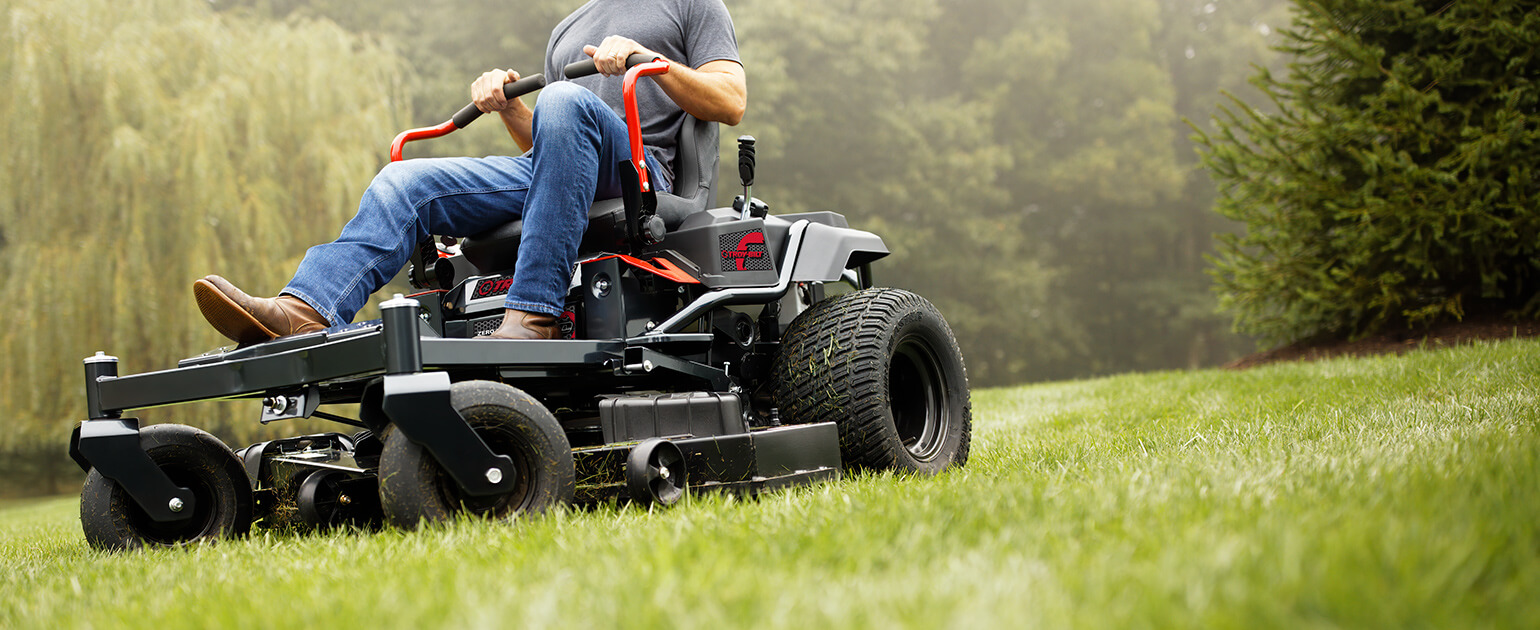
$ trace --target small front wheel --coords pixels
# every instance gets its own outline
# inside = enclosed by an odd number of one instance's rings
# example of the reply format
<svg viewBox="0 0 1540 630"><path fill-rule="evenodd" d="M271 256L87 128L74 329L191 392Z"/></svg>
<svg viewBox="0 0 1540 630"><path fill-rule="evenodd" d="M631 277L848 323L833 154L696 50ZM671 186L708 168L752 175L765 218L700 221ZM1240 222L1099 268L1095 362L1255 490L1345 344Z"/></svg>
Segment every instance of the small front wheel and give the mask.
<svg viewBox="0 0 1540 630"><path fill-rule="evenodd" d="M139 434L141 447L175 485L190 489L194 497L194 512L189 519L173 522L158 522L151 518L118 483L105 477L94 468L89 472L81 497L81 522L88 544L99 550L125 550L146 547L173 547L242 535L249 531L252 520L253 502L250 484L241 462L225 444L206 432L185 425L163 424L144 427Z"/></svg>
<svg viewBox="0 0 1540 630"><path fill-rule="evenodd" d="M399 528L415 528L419 523L446 521L460 511L491 519L505 519L528 513L536 513L573 500L576 486L574 462L566 435L553 415L533 397L511 386L489 381L468 381L451 385L451 404L494 453L511 457L516 476L512 489L506 494L483 497L468 496L428 450L408 438L403 431L390 429L386 438L379 469L381 503L388 523Z"/></svg>

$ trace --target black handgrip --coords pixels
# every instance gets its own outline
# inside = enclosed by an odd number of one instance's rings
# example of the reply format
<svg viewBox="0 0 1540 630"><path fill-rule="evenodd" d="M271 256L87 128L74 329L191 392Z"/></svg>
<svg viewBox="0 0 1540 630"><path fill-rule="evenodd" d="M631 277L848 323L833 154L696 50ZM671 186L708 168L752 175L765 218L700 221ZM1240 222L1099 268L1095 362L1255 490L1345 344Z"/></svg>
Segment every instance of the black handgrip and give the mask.
<svg viewBox="0 0 1540 630"><path fill-rule="evenodd" d="M598 73L597 67L592 59L575 62L564 67L563 72L564 78L569 80L592 75ZM627 64L628 69L637 65L654 61L656 57L638 53L628 57Z"/></svg>
<svg viewBox="0 0 1540 630"><path fill-rule="evenodd" d="M741 181L744 186L753 186L756 161L755 145L757 140L751 136L746 135L738 138L738 163Z"/></svg>
<svg viewBox="0 0 1540 630"><path fill-rule="evenodd" d="M542 74L535 74L504 85L503 90L506 98L510 100L543 88L546 84L546 80ZM451 118L456 128L462 129L481 116L483 112L478 109L474 103L470 103Z"/></svg>

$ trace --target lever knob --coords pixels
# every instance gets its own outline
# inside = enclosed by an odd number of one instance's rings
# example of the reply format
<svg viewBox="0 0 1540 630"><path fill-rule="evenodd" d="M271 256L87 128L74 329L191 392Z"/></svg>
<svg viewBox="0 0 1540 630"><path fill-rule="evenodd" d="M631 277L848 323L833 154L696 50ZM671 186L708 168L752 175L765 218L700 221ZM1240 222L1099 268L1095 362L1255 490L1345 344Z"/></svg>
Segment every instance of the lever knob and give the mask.
<svg viewBox="0 0 1540 630"><path fill-rule="evenodd" d="M642 220L642 224L641 228L643 241L647 245L656 245L662 242L666 234L666 227L663 218L653 215Z"/></svg>
<svg viewBox="0 0 1540 630"><path fill-rule="evenodd" d="M746 135L738 137L738 161L740 177L744 186L752 186L754 178L755 166L755 146L756 140L751 136Z"/></svg>

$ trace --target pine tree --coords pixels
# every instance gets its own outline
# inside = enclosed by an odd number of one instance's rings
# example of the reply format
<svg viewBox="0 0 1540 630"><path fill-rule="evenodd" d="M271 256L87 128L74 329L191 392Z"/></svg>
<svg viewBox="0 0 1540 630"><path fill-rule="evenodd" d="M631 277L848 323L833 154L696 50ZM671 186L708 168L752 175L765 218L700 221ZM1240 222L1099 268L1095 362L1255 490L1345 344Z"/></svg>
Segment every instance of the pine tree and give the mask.
<svg viewBox="0 0 1540 630"><path fill-rule="evenodd" d="M1270 116L1236 98L1216 122L1217 135L1198 134L1200 150L1220 189L1217 212L1245 223L1245 233L1223 238L1213 269L1222 306L1233 312L1237 328L1279 342L1317 335L1360 336L1390 326L1421 325L1463 316L1469 309L1493 307L1535 316L1540 308L1540 179L1540 58L1540 2L1513 0L1470 2L1443 0L1296 0L1295 21L1280 50L1294 58L1285 79L1263 70L1252 79L1278 109Z"/></svg>

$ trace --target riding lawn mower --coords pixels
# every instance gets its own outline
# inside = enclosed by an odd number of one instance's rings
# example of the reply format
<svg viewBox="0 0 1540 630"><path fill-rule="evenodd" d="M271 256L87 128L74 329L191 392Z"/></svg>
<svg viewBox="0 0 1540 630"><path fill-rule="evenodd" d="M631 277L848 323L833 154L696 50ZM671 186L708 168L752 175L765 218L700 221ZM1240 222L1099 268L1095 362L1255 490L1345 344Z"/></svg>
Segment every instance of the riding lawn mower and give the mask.
<svg viewBox="0 0 1540 630"><path fill-rule="evenodd" d="M244 535L252 526L416 526L469 514L498 519L534 514L558 505L623 502L662 507L695 493L725 492L748 496L796 485L837 479L851 469L931 474L967 462L971 432L970 392L960 352L948 324L930 302L908 291L874 287L871 265L889 253L880 236L853 228L834 211L775 215L752 192L756 156L753 138L739 138L738 164L744 192L728 207L715 207L718 126L688 117L678 144L673 195L652 190L637 125L635 82L668 71L668 62L635 55L623 82L633 160L621 164L625 194L593 205L560 326L561 339L529 341L479 339L499 326L522 231L518 221L460 240L434 237L418 246L407 275L419 292L380 303L381 319L205 352L163 370L120 376L116 358L101 352L85 359L87 415L70 439L70 455L88 474L81 500L81 520L89 544L103 550L173 545ZM335 422L345 430L266 441L234 451L206 431L175 424L141 426L130 410L228 398L259 402L261 423L310 417ZM444 135L473 122L481 113L471 104L440 126L403 132L392 145L391 160L401 160L405 143ZM537 74L505 85L509 99L543 88L547 79ZM563 69L567 79L597 73L589 60Z"/></svg>

